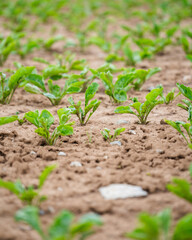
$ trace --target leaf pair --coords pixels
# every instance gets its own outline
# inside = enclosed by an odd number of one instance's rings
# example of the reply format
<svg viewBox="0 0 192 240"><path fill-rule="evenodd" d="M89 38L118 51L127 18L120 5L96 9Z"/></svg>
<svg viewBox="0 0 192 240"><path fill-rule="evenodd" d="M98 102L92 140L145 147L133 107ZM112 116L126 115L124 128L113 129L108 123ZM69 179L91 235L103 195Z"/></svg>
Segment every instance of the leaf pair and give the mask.
<svg viewBox="0 0 192 240"><path fill-rule="evenodd" d="M85 215L81 217L78 221L74 222L74 216L71 212L67 211L62 211L59 215L54 218L52 223L49 227L47 231L45 232L41 226L40 220L38 215L39 209L33 206L28 206L16 212L15 219L17 221L27 223L32 229L36 230L41 237L42 240L57 240L61 239L66 240L76 240L74 239L84 240L93 233L93 227L102 225L102 222L100 218L97 214L90 213Z"/></svg>
<svg viewBox="0 0 192 240"><path fill-rule="evenodd" d="M124 129L126 128L119 128L115 129L114 134L110 134L110 132L111 130L107 128L104 128L103 132L102 130L101 133L102 134L104 139L110 142L114 141L118 135L119 135L126 130Z"/></svg>
<svg viewBox="0 0 192 240"><path fill-rule="evenodd" d="M144 103L140 103L137 98L132 98L133 103L128 105L129 106L122 106L118 107L115 109L115 113L125 113L132 114L138 117L140 123L143 124L147 124L147 119L149 114L153 109L156 106L165 102L163 101L164 100L157 98L161 96L163 89L153 89L151 92L146 95L146 100Z"/></svg>
<svg viewBox="0 0 192 240"><path fill-rule="evenodd" d="M120 75L119 75L117 80L114 84L113 81L113 76L110 72L104 73L106 72L102 72L101 74L100 72L100 78L102 81L106 90L105 89L105 93L110 97L111 102L118 103L119 103L123 102L127 100L127 93L133 86L133 84L132 83L135 77L135 74L131 72L132 73L128 73Z"/></svg>
<svg viewBox="0 0 192 240"><path fill-rule="evenodd" d="M81 101L80 101L76 104L71 96L68 100L70 104L69 108L65 108L71 111L69 113L77 115L81 125L86 125L90 118L100 105L101 101L96 100L98 99L92 100L91 99L94 97L99 87L99 84L94 82L87 88L87 89L85 93L85 100L84 111L81 106ZM91 100L91 102L89 101Z"/></svg>
<svg viewBox="0 0 192 240"><path fill-rule="evenodd" d="M75 124L73 122L69 123L67 123L70 119L70 110L64 109L58 109L57 113L59 117L59 126L56 127L52 133L51 135L50 131L50 127L54 122L54 118L50 112L46 110L42 110L41 115L38 110L37 110L33 112L31 111L25 114L24 118L37 127L35 131L36 133L44 138L45 138L47 144L50 145L54 145L59 136L73 135L73 129L71 125Z"/></svg>
<svg viewBox="0 0 192 240"><path fill-rule="evenodd" d="M0 81L0 103L3 104L9 104L12 98L15 91L23 82L26 78L26 77L30 75L35 68L36 67L22 67L18 69L14 74L7 78L5 74L1 72L0 73L1 80Z"/></svg>
<svg viewBox="0 0 192 240"><path fill-rule="evenodd" d="M26 82L24 88L26 91L35 94L40 94L48 98L52 104L53 105L58 105L61 101L65 95L79 92L81 91L81 87L84 82L83 81L79 81L75 79L70 79L70 78L65 81L65 84L63 88L62 88L58 85L52 83L54 82L50 79L47 83L48 83L48 92L46 89L44 78L40 75L34 74L32 74L27 77ZM45 79L47 77L48 73L49 72L44 72Z"/></svg>
<svg viewBox="0 0 192 240"><path fill-rule="evenodd" d="M47 197L43 195L40 195L39 191L40 191L44 184L46 180L50 174L56 167L56 165L50 165L52 166L47 166L42 172L39 178L39 183L36 191L33 186L30 186L26 187L19 181L14 182L6 181L2 181L4 180L0 179L0 187L4 188L8 190L14 194L24 203L30 205L34 205L38 206L44 201L48 198Z"/></svg>
<svg viewBox="0 0 192 240"><path fill-rule="evenodd" d="M10 54L14 51L15 51L17 47L17 43L15 39L11 36L6 37L1 40L0 38L0 66L2 66L7 59Z"/></svg>

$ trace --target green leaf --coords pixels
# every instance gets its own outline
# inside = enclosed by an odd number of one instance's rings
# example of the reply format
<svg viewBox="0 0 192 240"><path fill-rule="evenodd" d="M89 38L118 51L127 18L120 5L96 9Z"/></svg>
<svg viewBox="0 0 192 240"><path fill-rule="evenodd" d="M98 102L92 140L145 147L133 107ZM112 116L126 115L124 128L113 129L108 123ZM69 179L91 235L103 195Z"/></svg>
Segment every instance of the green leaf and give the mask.
<svg viewBox="0 0 192 240"><path fill-rule="evenodd" d="M39 178L39 184L38 189L41 189L44 183L50 174L56 167L56 165L50 165L52 166L48 166L44 169Z"/></svg>
<svg viewBox="0 0 192 240"><path fill-rule="evenodd" d="M34 85L28 83L24 86L24 90L30 93L35 94L42 94L42 92L40 88Z"/></svg>
<svg viewBox="0 0 192 240"><path fill-rule="evenodd" d="M33 206L28 206L16 212L15 216L15 220L24 222L28 224L42 236L43 236L43 232L41 228L38 215L39 209Z"/></svg>
<svg viewBox="0 0 192 240"><path fill-rule="evenodd" d="M33 111L35 112L32 111L25 113L24 118L29 121L29 122L33 124L37 127L41 126L40 125L39 118L39 111L37 110Z"/></svg>
<svg viewBox="0 0 192 240"><path fill-rule="evenodd" d="M65 68L53 65L51 65L49 66L43 70L43 76L45 79L49 78L53 79L52 78L56 77L56 80L62 78L62 75L60 75L67 72L67 70Z"/></svg>
<svg viewBox="0 0 192 240"><path fill-rule="evenodd" d="M45 124L48 130L50 127L54 122L54 118L52 114L47 110L42 110L42 111L39 117L39 121L40 121L42 126Z"/></svg>
<svg viewBox="0 0 192 240"><path fill-rule="evenodd" d="M118 128L116 129L115 130L113 139L114 137L114 139L123 132L125 131L125 128Z"/></svg>
<svg viewBox="0 0 192 240"><path fill-rule="evenodd" d="M26 81L31 84L32 84L41 89L44 91L46 91L45 84L42 76L37 74L30 74L30 75L26 77Z"/></svg>
<svg viewBox="0 0 192 240"><path fill-rule="evenodd" d="M87 89L85 93L85 106L87 106L88 102L94 97L99 87L99 84L94 82L87 88Z"/></svg>
<svg viewBox="0 0 192 240"><path fill-rule="evenodd" d="M57 127L57 131L59 135L65 136L68 135L72 135L73 133L73 127L66 125L61 125Z"/></svg>
<svg viewBox="0 0 192 240"><path fill-rule="evenodd" d="M115 99L120 102L123 102L127 100L127 92L125 92L125 91L120 89L116 89L114 92L114 94L113 94Z"/></svg>
<svg viewBox="0 0 192 240"><path fill-rule="evenodd" d="M119 106L121 107L117 107L114 112L117 113L128 113L136 115L135 114L131 109L130 106Z"/></svg>
<svg viewBox="0 0 192 240"><path fill-rule="evenodd" d="M182 94L187 98L192 101L192 89L190 87L186 87L185 85L177 83L178 84L176 84Z"/></svg>
<svg viewBox="0 0 192 240"><path fill-rule="evenodd" d="M176 225L173 235L173 236L172 240L191 240L192 238L192 214L189 214L180 219Z"/></svg>
<svg viewBox="0 0 192 240"><path fill-rule="evenodd" d="M58 110L57 113L59 117L60 123L60 124L64 124L68 122L66 121L69 121L71 117L71 110L68 108L62 108Z"/></svg>
<svg viewBox="0 0 192 240"><path fill-rule="evenodd" d="M20 192L18 189L15 185L16 184L12 182L4 181L1 179L0 180L0 187L4 188L8 190L18 196Z"/></svg>
<svg viewBox="0 0 192 240"><path fill-rule="evenodd" d="M50 239L67 239L68 235L69 235L70 227L74 218L74 217L70 212L66 211L62 211L54 220L53 223L49 228L49 233Z"/></svg>
<svg viewBox="0 0 192 240"><path fill-rule="evenodd" d="M8 85L10 89L13 89L21 83L21 81L25 80L25 79L28 75L32 73L32 71L36 68L34 67L23 67L19 68L13 75L12 74L9 80L9 84Z"/></svg>
<svg viewBox="0 0 192 240"><path fill-rule="evenodd" d="M0 117L0 126L6 124L13 122L17 120L18 120L18 116L16 115L11 115L13 116L4 117Z"/></svg>

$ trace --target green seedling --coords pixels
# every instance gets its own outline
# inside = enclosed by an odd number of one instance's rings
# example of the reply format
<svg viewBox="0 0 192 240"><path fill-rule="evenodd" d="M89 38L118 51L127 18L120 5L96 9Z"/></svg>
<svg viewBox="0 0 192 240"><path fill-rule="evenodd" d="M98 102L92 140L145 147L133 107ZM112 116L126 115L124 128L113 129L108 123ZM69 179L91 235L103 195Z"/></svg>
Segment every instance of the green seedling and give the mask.
<svg viewBox="0 0 192 240"><path fill-rule="evenodd" d="M117 136L121 134L121 133L125 131L125 128L118 128L114 130L114 134L110 134L110 132L111 130L107 128L104 128L103 132L102 130L101 133L102 134L104 139L109 142L111 142L115 140Z"/></svg>
<svg viewBox="0 0 192 240"><path fill-rule="evenodd" d="M183 137L187 144L190 149L192 149L192 121L189 122L191 123L186 123L181 121L177 121L165 120L165 122L171 126L179 132ZM190 116L192 113L192 109L190 106ZM185 130L188 137L188 139L186 136L184 132L184 130Z"/></svg>
<svg viewBox="0 0 192 240"><path fill-rule="evenodd" d="M25 58L27 54L28 55L30 53L31 53L36 49L40 49L41 45L41 40L37 39L28 39L27 42L28 43L20 44L20 46L17 51L17 52L20 56L21 58Z"/></svg>
<svg viewBox="0 0 192 240"><path fill-rule="evenodd" d="M0 66L4 66L3 65L7 59L10 54L14 51L15 51L17 47L17 43L15 39L11 36L8 36L8 37L1 39L0 40Z"/></svg>
<svg viewBox="0 0 192 240"><path fill-rule="evenodd" d="M167 95L163 95L165 94L163 92L161 96L164 101L164 103L168 105L169 104L173 102L176 98L176 97L180 95L180 93L176 94L175 93L175 88L173 89L169 92L168 91ZM161 85L157 88L162 88L163 90L163 86Z"/></svg>
<svg viewBox="0 0 192 240"><path fill-rule="evenodd" d="M167 46L171 44L171 40L167 38L159 38L155 39L141 38L143 39L134 40L134 41L142 51L141 53L141 57L142 59L148 57L146 58L150 58L158 53L163 51L165 48Z"/></svg>
<svg viewBox="0 0 192 240"><path fill-rule="evenodd" d="M71 96L68 100L70 104L69 109L71 114L73 114L77 115L81 125L86 125L90 118L100 105L101 101L96 100L98 99L92 100L91 99L94 97L99 87L99 84L97 83L92 83L87 89L85 93L85 100L84 111L81 106L81 101L79 101L76 105L72 97ZM89 102L90 100L91 100L91 102Z"/></svg>
<svg viewBox="0 0 192 240"><path fill-rule="evenodd" d="M182 36L181 39L181 44L185 53L188 55L191 55L192 53L192 43L190 43L190 41L186 38L188 37Z"/></svg>
<svg viewBox="0 0 192 240"><path fill-rule="evenodd" d="M192 239L192 233L191 229L192 221L192 214L188 214L183 217L177 222L173 229L171 222L171 212L169 209L165 209L156 215L152 215L145 213L140 214L139 219L139 226L131 232L125 235L130 239L143 240L158 240L162 239L169 240L188 240ZM190 203L192 203L192 198L191 185L188 181L184 179L174 178L172 183L167 185L167 189L171 192L179 197L184 199ZM192 166L191 164L189 169L191 178L192 178Z"/></svg>
<svg viewBox="0 0 192 240"><path fill-rule="evenodd" d="M135 77L134 73L130 73L119 75L116 82L114 84L113 81L113 76L109 71L107 72L101 72L100 74L100 78L102 81L106 90L105 89L105 93L109 96L112 103L119 103L123 102L127 100L127 92L134 86L132 83Z"/></svg>
<svg viewBox="0 0 192 240"><path fill-rule="evenodd" d="M95 37L90 37L88 41L88 44L91 45L95 45L99 47L105 52L109 53L111 49L111 47L112 47L110 42L106 41L105 39L98 36L93 36Z"/></svg>
<svg viewBox="0 0 192 240"><path fill-rule="evenodd" d="M192 198L191 183L188 181L184 179L176 178L174 178L171 183L167 185L167 189L171 192L179 197L184 199L190 203L192 204ZM192 177L192 164L191 164L189 169L190 175L191 179Z"/></svg>
<svg viewBox="0 0 192 240"><path fill-rule="evenodd" d="M102 222L99 216L99 215L93 213L89 213L82 216L78 221L74 221L74 216L71 212L67 211L64 210L57 215L53 220L51 224L48 228L47 231L44 231L41 225L39 217L39 209L36 207L32 206L28 206L16 212L15 216L15 220L18 222L23 222L27 224L38 233L42 240L57 240L61 239L70 240L83 240L87 239L90 235L94 233L93 228L93 227L102 225Z"/></svg>
<svg viewBox="0 0 192 240"><path fill-rule="evenodd" d="M147 213L144 213L140 214L139 219L139 227L127 234L126 233L127 238L131 239L142 240L158 240L162 239L169 240L188 240L192 239L191 225L192 223L192 214L188 214L179 220L175 225L173 230L171 230L171 214L169 209L165 209L156 215L151 215Z"/></svg>
<svg viewBox="0 0 192 240"><path fill-rule="evenodd" d="M140 23L142 24L137 24L135 28L127 27L129 26L122 25L122 28L128 32L130 35L131 33L131 36L135 38L135 37L138 38L143 38L144 36L144 35L149 28L148 24L144 23Z"/></svg>
<svg viewBox="0 0 192 240"><path fill-rule="evenodd" d="M119 56L117 53L110 53L105 59L106 62L109 63L120 61L124 61L124 57Z"/></svg>
<svg viewBox="0 0 192 240"><path fill-rule="evenodd" d="M60 35L53 37L43 42L43 46L46 50L50 50L54 43L56 43L56 42L64 40L64 37Z"/></svg>
<svg viewBox="0 0 192 240"><path fill-rule="evenodd" d="M54 65L51 65L47 66L47 67L43 69L43 75L44 79L48 79L49 78L53 80L58 80L62 78L64 76L61 76L69 71L65 68L67 67L63 65L63 66Z"/></svg>
<svg viewBox="0 0 192 240"><path fill-rule="evenodd" d="M15 91L25 79L27 76L31 74L35 67L21 67L13 74L9 77L7 78L5 74L1 72L0 73L1 80L0 81L0 104L9 104L12 98Z"/></svg>
<svg viewBox="0 0 192 240"><path fill-rule="evenodd" d="M189 99L184 99L181 101L185 104L178 104L176 105L183 109L187 111L189 111L190 108L192 108L192 90L191 88L186 86L182 84L176 83L178 84L176 84L181 94L187 98ZM190 113L189 115L189 120L192 120L191 116L190 118Z"/></svg>
<svg viewBox="0 0 192 240"><path fill-rule="evenodd" d="M132 98L130 99L134 102L133 103L128 105L129 106L122 106L118 107L115 109L115 113L125 113L132 114L138 117L140 123L142 124L146 124L148 123L147 120L149 114L154 108L156 106L160 104L162 104L165 102L163 101L164 100L157 98L161 96L163 89L153 89L151 92L146 95L146 100L144 103L140 103L137 98ZM136 111L134 111L130 108L132 108Z"/></svg>
<svg viewBox="0 0 192 240"><path fill-rule="evenodd" d="M40 94L48 98L52 105L58 105L61 101L65 95L75 93L80 92L82 87L81 87L84 83L84 81L79 81L73 78L72 79L70 78L65 81L65 84L63 88L62 88L58 85L52 83L54 82L50 79L47 81L48 85L48 91L47 91L44 79L41 75L33 74L32 74L27 77L24 85L24 89L28 92L35 94ZM44 71L44 75L45 77L51 73L45 72ZM52 70L52 74L55 74L59 72L53 72ZM54 75L51 77L55 76L56 78L56 75Z"/></svg>
<svg viewBox="0 0 192 240"><path fill-rule="evenodd" d="M41 115L38 110L25 113L25 114L24 118L38 128L35 131L37 134L43 137L48 145L54 145L59 137L62 136L72 135L73 133L73 129L72 125L75 123L73 122L66 123L70 120L71 116L70 115L70 110L66 109L59 109L57 112L59 119L59 124L54 130L51 135L50 130L51 124L52 126L54 122L54 118L50 112L46 110L42 110Z"/></svg>
<svg viewBox="0 0 192 240"><path fill-rule="evenodd" d="M134 69L133 67L132 71L135 75L135 80L133 81L134 89L135 90L140 90L143 85L146 81L147 80L152 76L157 73L161 71L161 68L155 67L157 68L152 68L147 70L141 69Z"/></svg>
<svg viewBox="0 0 192 240"><path fill-rule="evenodd" d="M41 190L46 180L50 174L56 167L56 165L50 165L52 166L48 166L44 169L39 177L39 182L37 188L35 188L32 186L25 187L19 180L15 182L5 181L1 179L0 180L0 187L8 190L17 196L24 204L31 205L39 206L42 202L46 200L48 198L45 196L40 194L40 190Z"/></svg>
<svg viewBox="0 0 192 240"><path fill-rule="evenodd" d="M127 45L125 45L123 49L124 56L125 62L127 66L134 66L139 62L142 60L141 57L141 53L139 51L135 51L131 50L131 48Z"/></svg>
<svg viewBox="0 0 192 240"><path fill-rule="evenodd" d="M126 42L129 37L129 35L128 34L121 36L117 34L114 35L114 36L116 39L116 41L113 47L114 51L114 53L118 53L118 51L122 49Z"/></svg>

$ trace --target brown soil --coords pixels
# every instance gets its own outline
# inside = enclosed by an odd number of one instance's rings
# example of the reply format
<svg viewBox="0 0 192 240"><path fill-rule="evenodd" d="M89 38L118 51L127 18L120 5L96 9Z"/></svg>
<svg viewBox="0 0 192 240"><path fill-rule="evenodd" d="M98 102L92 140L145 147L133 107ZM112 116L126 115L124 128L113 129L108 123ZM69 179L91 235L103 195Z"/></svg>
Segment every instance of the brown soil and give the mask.
<svg viewBox="0 0 192 240"><path fill-rule="evenodd" d="M27 123L22 126L14 123L0 127L0 177L5 180L15 181L19 179L26 185L37 184L39 173L48 165L57 163L58 167L50 176L42 191L49 198L42 206L43 211L51 207L55 212L46 214L41 218L46 227L56 214L63 209L68 209L78 216L91 211L98 213L102 216L104 224L89 240L125 240L124 233L133 229L137 221L137 215L142 211L154 213L168 207L173 210L173 216L175 220L192 210L190 205L167 191L166 186L173 176L188 178L188 168L191 161L192 153L180 135L168 125L163 124L162 119L179 120L187 121L187 113L176 106L182 97L177 98L171 105L161 105L155 108L149 116L149 122L146 126L137 124L135 116L114 114L114 107L104 93L102 83L100 83L100 90L96 97L102 101L98 110L93 116L87 126L80 126L75 115L71 119L76 121L73 136L60 138L55 146L45 146L39 136L34 133L34 127ZM138 64L137 68L161 67L162 71L154 76L145 84L140 92L129 92L129 97L136 96L143 101L148 88L161 83L164 87L166 92L175 87L176 82L181 82L187 85L191 82L192 71L190 63L186 58L181 48L172 46L167 48L164 54L155 57L155 59ZM6 190L0 188L0 240L38 240L39 236L33 231L22 224L15 223L13 216L17 210L23 206L17 198ZM57 124L56 110L67 105L67 96L58 107L51 106L48 100L42 96L34 95L27 93L22 89L18 89L15 94L10 106L0 106L2 116L12 115L19 111L21 114L36 109L48 109L55 117ZM104 200L99 193L98 188L112 183L126 183L140 186L150 194L144 198L134 198L122 200ZM37 51L22 60L17 56L11 56L3 68L13 68L13 62L18 61L26 65L35 65L38 69L42 69L44 65L31 60L34 56L43 57L48 60L54 59L52 54L44 51ZM121 141L122 146L112 146L102 139L101 130L106 127L112 130L122 125L127 130L117 139ZM97 67L104 63L104 55L97 47L89 47L85 54L76 53L78 58L85 58L92 67ZM73 161L78 161L82 163L82 167L73 167L69 165ZM83 93L74 95L75 100L84 99ZM128 120L127 124L118 125L118 120ZM60 151L66 152L67 156L57 156ZM58 50L63 48L58 43L54 48ZM134 130L136 135L129 134L129 130ZM31 150L37 153L31 155Z"/></svg>

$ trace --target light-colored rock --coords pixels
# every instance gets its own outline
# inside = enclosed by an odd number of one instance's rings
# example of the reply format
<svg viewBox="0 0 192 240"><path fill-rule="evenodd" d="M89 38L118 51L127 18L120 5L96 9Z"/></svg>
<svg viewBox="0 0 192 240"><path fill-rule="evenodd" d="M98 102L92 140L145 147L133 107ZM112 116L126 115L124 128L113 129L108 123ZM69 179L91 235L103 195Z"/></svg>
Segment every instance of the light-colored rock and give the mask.
<svg viewBox="0 0 192 240"><path fill-rule="evenodd" d="M121 146L122 145L120 141L114 141L109 143L112 145L116 145Z"/></svg>
<svg viewBox="0 0 192 240"><path fill-rule="evenodd" d="M30 154L31 155L35 155L38 154L34 151L31 151Z"/></svg>
<svg viewBox="0 0 192 240"><path fill-rule="evenodd" d="M117 123L118 125L125 124L130 124L130 121L124 120L118 120Z"/></svg>
<svg viewBox="0 0 192 240"><path fill-rule="evenodd" d="M102 168L98 166L96 168L97 170L101 170Z"/></svg>
<svg viewBox="0 0 192 240"><path fill-rule="evenodd" d="M156 149L156 152L160 154L161 154L165 153L165 151L161 149Z"/></svg>
<svg viewBox="0 0 192 240"><path fill-rule="evenodd" d="M58 156L65 156L68 155L64 152L60 152L59 151Z"/></svg>
<svg viewBox="0 0 192 240"><path fill-rule="evenodd" d="M183 77L183 81L186 81L184 82L189 81L192 79L192 76L190 75L186 75Z"/></svg>
<svg viewBox="0 0 192 240"><path fill-rule="evenodd" d="M59 187L56 189L61 192L63 191L63 188Z"/></svg>
<svg viewBox="0 0 192 240"><path fill-rule="evenodd" d="M70 166L81 167L82 167L82 164L81 163L77 161L74 161L70 163Z"/></svg>
<svg viewBox="0 0 192 240"><path fill-rule="evenodd" d="M129 130L129 132L128 130L129 134L137 135L135 134L137 133L133 130Z"/></svg>
<svg viewBox="0 0 192 240"><path fill-rule="evenodd" d="M99 191L104 198L104 199L108 200L123 199L135 197L140 197L147 196L148 193L141 188L140 186L136 186L127 184L110 184L110 185L103 187L99 188Z"/></svg>

